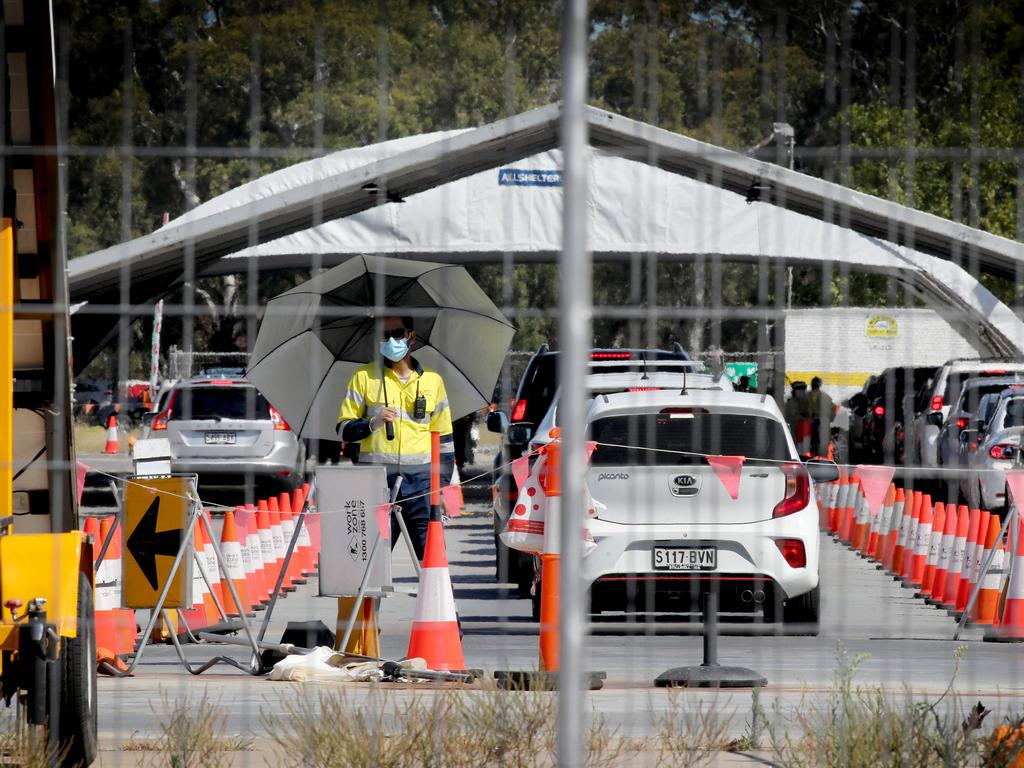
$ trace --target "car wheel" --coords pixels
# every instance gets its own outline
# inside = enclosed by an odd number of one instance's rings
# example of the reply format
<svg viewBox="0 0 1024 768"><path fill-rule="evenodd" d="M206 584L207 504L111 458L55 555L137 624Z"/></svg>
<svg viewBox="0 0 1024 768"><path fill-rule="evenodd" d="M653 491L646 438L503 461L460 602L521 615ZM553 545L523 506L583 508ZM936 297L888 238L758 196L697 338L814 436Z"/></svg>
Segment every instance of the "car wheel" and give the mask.
<svg viewBox="0 0 1024 768"><path fill-rule="evenodd" d="M817 636L819 632L820 602L820 586L802 595L786 600L782 612L782 620L786 628L786 634Z"/></svg>
<svg viewBox="0 0 1024 768"><path fill-rule="evenodd" d="M496 582L501 584L508 583L518 583L518 568L520 559L517 551L513 551L501 541L499 536L496 532L494 535L494 542L496 557L496 565L495 578Z"/></svg>

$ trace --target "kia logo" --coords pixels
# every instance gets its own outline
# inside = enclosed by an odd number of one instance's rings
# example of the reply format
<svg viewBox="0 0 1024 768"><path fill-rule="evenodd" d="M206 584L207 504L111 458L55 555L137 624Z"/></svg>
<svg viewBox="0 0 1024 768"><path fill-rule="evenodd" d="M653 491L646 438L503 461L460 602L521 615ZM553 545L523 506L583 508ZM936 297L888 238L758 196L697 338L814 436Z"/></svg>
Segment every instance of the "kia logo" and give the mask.
<svg viewBox="0 0 1024 768"><path fill-rule="evenodd" d="M680 488L691 488L697 484L697 478L691 475L678 475L673 480L674 485Z"/></svg>

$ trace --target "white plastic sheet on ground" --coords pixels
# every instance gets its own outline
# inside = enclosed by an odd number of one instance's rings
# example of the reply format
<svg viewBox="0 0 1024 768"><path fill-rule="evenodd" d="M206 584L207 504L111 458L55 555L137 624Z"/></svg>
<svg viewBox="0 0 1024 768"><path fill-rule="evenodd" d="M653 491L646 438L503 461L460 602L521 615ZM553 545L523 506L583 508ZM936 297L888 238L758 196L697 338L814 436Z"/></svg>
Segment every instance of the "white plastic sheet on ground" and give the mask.
<svg viewBox="0 0 1024 768"><path fill-rule="evenodd" d="M269 675L269 680L300 682L362 682L379 681L384 677L381 668L382 662L372 661L345 663L346 655L324 646L319 646L307 655L291 655L276 664ZM425 661L419 657L399 662L404 669L426 670Z"/></svg>

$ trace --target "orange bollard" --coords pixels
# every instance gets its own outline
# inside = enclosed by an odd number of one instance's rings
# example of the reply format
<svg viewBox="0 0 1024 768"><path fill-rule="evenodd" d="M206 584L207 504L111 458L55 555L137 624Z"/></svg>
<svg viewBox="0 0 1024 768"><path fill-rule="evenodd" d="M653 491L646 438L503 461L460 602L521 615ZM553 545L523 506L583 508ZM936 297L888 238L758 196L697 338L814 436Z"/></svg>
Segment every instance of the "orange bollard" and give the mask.
<svg viewBox="0 0 1024 768"><path fill-rule="evenodd" d="M959 583L954 606L955 614L961 614L966 606L970 590L970 577L979 538L982 513L979 509L970 510L968 534L966 542Z"/></svg>
<svg viewBox="0 0 1024 768"><path fill-rule="evenodd" d="M224 561L225 579L230 579L230 585L225 581L222 588L224 609L229 618L252 615L249 610L248 592L246 588L246 577L243 554L238 530L232 510L225 510L220 545ZM238 595L237 603L232 593L231 586Z"/></svg>
<svg viewBox="0 0 1024 768"><path fill-rule="evenodd" d="M915 543L910 576L910 583L918 588L922 586L924 573L931 540L933 513L930 495L923 495L918 524L918 531Z"/></svg>
<svg viewBox="0 0 1024 768"><path fill-rule="evenodd" d="M118 423L116 414L112 413L108 418L106 434L106 441L102 452L105 454L115 454L119 453Z"/></svg>
<svg viewBox="0 0 1024 768"><path fill-rule="evenodd" d="M925 599L929 604L935 606L942 606L946 582L954 545L957 522L957 511L955 505L949 504L946 508L942 533L930 597Z"/></svg>
<svg viewBox="0 0 1024 768"><path fill-rule="evenodd" d="M909 584L912 578L914 554L916 550L918 533L920 525L920 516L924 495L918 491L913 491L911 512L903 561L903 566L899 574L900 579Z"/></svg>
<svg viewBox="0 0 1024 768"><path fill-rule="evenodd" d="M999 519L997 515L991 515L985 541L985 556L994 549L995 553L989 571L982 580L977 599L970 618L973 623L980 625L994 625L998 617L999 596L1002 589L1005 572L1004 565L1004 551L1002 547L1002 543L999 539L1000 531Z"/></svg>
<svg viewBox="0 0 1024 768"><path fill-rule="evenodd" d="M935 578L945 525L945 505L941 502L936 502L934 511L929 545L921 587L921 595L926 598L931 596L934 588Z"/></svg>
<svg viewBox="0 0 1024 768"><path fill-rule="evenodd" d="M264 581L266 588L266 595L265 600L269 600L275 587L279 571L277 567L276 551L267 500L260 500L258 504L257 519L262 559L264 564Z"/></svg>
<svg viewBox="0 0 1024 768"><path fill-rule="evenodd" d="M898 540L903 523L905 500L905 494L903 488L896 488L894 497L893 508L890 519L882 561L883 568L891 573L893 572L893 563Z"/></svg>
<svg viewBox="0 0 1024 768"><path fill-rule="evenodd" d="M947 571L947 577L942 596L942 604L949 609L955 608L960 582L960 575L962 570L970 524L970 515L965 505L960 505L957 514L957 523L949 565Z"/></svg>

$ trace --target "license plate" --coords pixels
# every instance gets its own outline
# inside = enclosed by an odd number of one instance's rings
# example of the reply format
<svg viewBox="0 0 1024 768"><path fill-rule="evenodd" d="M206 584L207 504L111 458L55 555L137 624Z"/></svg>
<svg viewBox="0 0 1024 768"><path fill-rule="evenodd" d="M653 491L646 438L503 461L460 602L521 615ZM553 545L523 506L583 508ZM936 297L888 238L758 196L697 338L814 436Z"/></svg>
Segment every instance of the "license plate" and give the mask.
<svg viewBox="0 0 1024 768"><path fill-rule="evenodd" d="M696 571L715 570L717 566L717 549L713 547L653 547L653 568L657 570L680 571Z"/></svg>
<svg viewBox="0 0 1024 768"><path fill-rule="evenodd" d="M236 436L235 432L229 432L220 431L216 432L205 432L205 444L222 444L233 445L236 441Z"/></svg>

